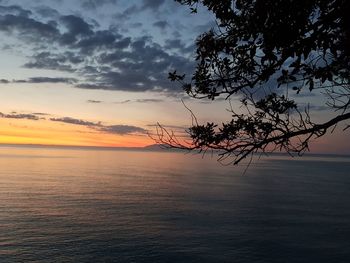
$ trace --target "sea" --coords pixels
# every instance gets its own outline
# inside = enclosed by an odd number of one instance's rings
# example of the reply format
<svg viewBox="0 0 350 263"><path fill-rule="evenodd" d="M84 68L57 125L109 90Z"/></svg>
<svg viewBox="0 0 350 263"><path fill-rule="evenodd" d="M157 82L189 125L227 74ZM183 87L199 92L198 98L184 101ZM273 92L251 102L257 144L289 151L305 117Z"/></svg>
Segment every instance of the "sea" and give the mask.
<svg viewBox="0 0 350 263"><path fill-rule="evenodd" d="M38 263L65 262L236 262L244 263L253 262L265 263L284 262L350 263L350 156L306 155L300 158L276 155L254 159L246 171L247 163L236 166L219 164L215 155L203 155L180 152L96 149L92 148L34 147L0 146L0 263L34 262Z"/></svg>

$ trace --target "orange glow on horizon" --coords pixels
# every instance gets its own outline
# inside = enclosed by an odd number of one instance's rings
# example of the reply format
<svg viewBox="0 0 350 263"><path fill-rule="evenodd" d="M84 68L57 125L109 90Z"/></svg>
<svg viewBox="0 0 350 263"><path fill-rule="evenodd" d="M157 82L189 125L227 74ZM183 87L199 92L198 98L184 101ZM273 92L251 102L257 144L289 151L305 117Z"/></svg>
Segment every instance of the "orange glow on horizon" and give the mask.
<svg viewBox="0 0 350 263"><path fill-rule="evenodd" d="M110 147L142 147L156 143L156 142L146 135L139 134L129 135L121 135L106 133L89 128L82 125L76 125L50 121L46 120L37 120L39 121L20 119L12 119L0 118L0 144L31 145L73 146ZM349 154L350 141L344 140L344 136L340 130L336 130L333 134L328 134L316 140L312 140L310 144L310 153L340 153Z"/></svg>
<svg viewBox="0 0 350 263"><path fill-rule="evenodd" d="M0 119L0 144L32 144L45 145L68 146L85 146L108 147L142 147L155 143L146 135L120 135L104 133L82 126L51 122L43 120L37 121L28 120L6 119Z"/></svg>

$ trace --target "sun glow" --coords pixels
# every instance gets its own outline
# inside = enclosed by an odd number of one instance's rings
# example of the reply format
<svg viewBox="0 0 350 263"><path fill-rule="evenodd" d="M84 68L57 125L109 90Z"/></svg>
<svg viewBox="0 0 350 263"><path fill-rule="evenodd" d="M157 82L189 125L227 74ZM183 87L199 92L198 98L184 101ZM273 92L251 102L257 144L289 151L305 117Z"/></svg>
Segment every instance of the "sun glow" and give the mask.
<svg viewBox="0 0 350 263"><path fill-rule="evenodd" d="M115 147L140 147L148 145L152 143L151 139L146 136L148 135L121 135L104 133L102 132L87 128L88 127L67 124L57 123L44 120L35 121L31 120L4 119L0 119L0 144L32 144L55 145L80 146L92 146Z"/></svg>

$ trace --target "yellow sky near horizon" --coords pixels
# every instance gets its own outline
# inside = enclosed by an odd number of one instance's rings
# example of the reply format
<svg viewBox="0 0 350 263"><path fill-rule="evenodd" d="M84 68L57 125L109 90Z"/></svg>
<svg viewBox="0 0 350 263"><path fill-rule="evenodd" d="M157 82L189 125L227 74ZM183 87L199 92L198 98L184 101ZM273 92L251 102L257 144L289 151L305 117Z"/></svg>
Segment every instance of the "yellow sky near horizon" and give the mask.
<svg viewBox="0 0 350 263"><path fill-rule="evenodd" d="M1 114L34 114L39 113L40 120L30 120L23 118L16 119L4 117L0 118L0 144L35 144L81 146L124 147L141 147L156 143L147 134L133 133L133 132L122 135L100 131L88 125L77 125L66 123L50 121L50 118L71 118L85 122L100 123L105 126L124 125L140 128L152 132L156 129L154 125L158 122L164 125L187 127L192 123L189 111L183 105L180 98L170 98L155 92L134 93L130 92L98 90L87 90L74 88L67 85L55 84L54 88L49 84L0 84L2 94L0 98ZM195 100L188 100L185 104L197 114L200 121L204 122L212 120L223 121L228 116L226 103L220 102L208 104ZM91 104L90 100L96 101Z"/></svg>
<svg viewBox="0 0 350 263"><path fill-rule="evenodd" d="M26 144L43 145L66 146L85 146L108 147L142 147L156 143L146 134L131 134L125 135L111 134L83 126L65 123L55 122L47 120L34 120L14 119L0 118L0 144ZM328 134L323 137L311 141L309 150L313 153L334 153L345 154L349 153L350 143L348 140L344 140L344 133L337 128L332 134Z"/></svg>
<svg viewBox="0 0 350 263"><path fill-rule="evenodd" d="M36 121L19 119L0 119L0 144L28 144L51 145L80 146L92 146L115 147L141 147L154 143L146 134L138 135L123 135L111 134L81 126L77 127L71 124L61 123L43 120Z"/></svg>
<svg viewBox="0 0 350 263"><path fill-rule="evenodd" d="M0 144L30 144L53 145L80 146L123 147L141 147L156 143L144 133L127 133L123 135L99 130L88 125L80 125L51 121L50 118L63 118L68 117L87 122L100 123L106 127L116 125L127 125L147 130L154 132L155 128L153 125L158 122L164 125L183 127L191 126L191 117L189 111L185 108L180 99L168 98L156 93L136 93L115 91L93 90L83 90L62 85L52 89L46 84L24 86L20 85L0 85L3 94L0 98L1 112L5 114L25 114L42 113L48 115L36 115L43 119L35 120L8 118L0 118ZM230 114L227 110L229 106L227 102L222 101L206 103L202 100L185 100L186 105L197 116L200 124L208 121L223 122L229 120ZM310 145L311 152L320 153L349 153L350 143L347 139L348 131L342 133L340 125L334 133L318 139ZM316 112L316 122L321 123L329 117L329 113L322 112ZM100 102L98 103L89 103L90 98ZM232 105L237 108L239 104L233 101Z"/></svg>

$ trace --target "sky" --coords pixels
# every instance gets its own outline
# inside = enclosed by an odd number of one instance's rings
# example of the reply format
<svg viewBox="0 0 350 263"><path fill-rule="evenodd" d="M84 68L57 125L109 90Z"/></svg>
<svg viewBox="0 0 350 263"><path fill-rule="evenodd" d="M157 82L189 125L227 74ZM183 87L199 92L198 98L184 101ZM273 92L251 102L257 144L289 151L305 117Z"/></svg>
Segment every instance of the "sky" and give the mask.
<svg viewBox="0 0 350 263"><path fill-rule="evenodd" d="M180 133L191 124L190 114L183 104L182 100L197 116L200 122L212 121L223 122L230 117L227 101L220 100L215 102L189 99L182 91L180 84L171 82L167 78L169 72L175 70L185 73L191 73L195 66L194 60L195 40L198 35L215 26L215 20L209 12L200 7L198 14L191 14L189 8L170 0L13 0L0 0L0 91L0 143L93 146L123 146L140 147L155 143L147 134L153 133L157 122ZM336 130L336 136L327 136L313 146L316 152L327 152L346 153L350 147L344 134ZM324 103L316 96L304 96L305 103L312 102ZM320 112L317 118L321 121L326 113ZM234 97L232 104L236 106Z"/></svg>

